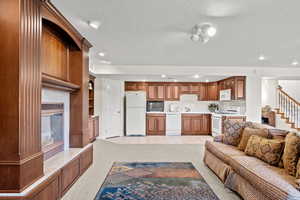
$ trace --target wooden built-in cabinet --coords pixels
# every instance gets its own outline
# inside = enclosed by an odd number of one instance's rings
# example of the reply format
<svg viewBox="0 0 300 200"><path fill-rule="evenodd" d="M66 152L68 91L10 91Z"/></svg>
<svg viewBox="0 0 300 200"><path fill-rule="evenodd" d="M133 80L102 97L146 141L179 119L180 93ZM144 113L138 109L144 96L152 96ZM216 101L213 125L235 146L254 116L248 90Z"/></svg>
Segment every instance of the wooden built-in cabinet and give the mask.
<svg viewBox="0 0 300 200"><path fill-rule="evenodd" d="M178 85L166 85L165 88L165 100L168 101L179 101L180 97L180 86Z"/></svg>
<svg viewBox="0 0 300 200"><path fill-rule="evenodd" d="M198 95L198 101L219 101L219 91L222 90L231 89L232 100L245 100L246 92L246 77L242 76L237 76L235 77L231 77L220 81L204 83L205 82L179 82L175 83L167 82L125 82L125 91L145 91L147 94L147 100L152 101L177 101L180 99L180 95L187 94L193 94Z"/></svg>
<svg viewBox="0 0 300 200"><path fill-rule="evenodd" d="M92 75L89 75L89 83L88 87L89 91L89 113L90 117L92 115L94 115L94 97L95 83L95 79L96 77Z"/></svg>
<svg viewBox="0 0 300 200"><path fill-rule="evenodd" d="M92 142L96 140L96 139L99 135L99 116L91 116L90 115L88 124L89 132L89 138L90 142Z"/></svg>
<svg viewBox="0 0 300 200"><path fill-rule="evenodd" d="M207 135L211 134L211 114L182 114L182 124L181 122L182 130L182 135Z"/></svg>
<svg viewBox="0 0 300 200"><path fill-rule="evenodd" d="M231 99L234 100L245 100L246 96L246 77L242 76L235 76L237 77L232 77L222 80L218 82L219 88L219 90L225 90L230 89L231 91Z"/></svg>
<svg viewBox="0 0 300 200"><path fill-rule="evenodd" d="M163 85L151 84L147 86L147 100L152 101L164 101L165 99L165 86Z"/></svg>
<svg viewBox="0 0 300 200"><path fill-rule="evenodd" d="M147 113L146 118L146 134L149 135L165 135L166 131L166 115L164 114L153 114Z"/></svg>

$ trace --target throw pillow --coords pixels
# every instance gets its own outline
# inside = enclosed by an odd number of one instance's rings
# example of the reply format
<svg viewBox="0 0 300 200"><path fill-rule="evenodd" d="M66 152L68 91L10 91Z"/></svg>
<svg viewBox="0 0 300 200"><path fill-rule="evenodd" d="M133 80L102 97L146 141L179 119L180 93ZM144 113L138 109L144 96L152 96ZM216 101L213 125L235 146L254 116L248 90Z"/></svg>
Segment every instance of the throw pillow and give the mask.
<svg viewBox="0 0 300 200"><path fill-rule="evenodd" d="M287 135L289 132L289 131L278 129L269 129L269 133L271 136L271 138L276 139L282 139L284 140Z"/></svg>
<svg viewBox="0 0 300 200"><path fill-rule="evenodd" d="M240 142L242 134L243 129L244 129L247 125L248 127L250 122L240 122L232 120L225 120L223 129L224 133L223 143L230 145L237 146Z"/></svg>
<svg viewBox="0 0 300 200"><path fill-rule="evenodd" d="M252 135L248 141L245 151L246 154L250 156L254 156L266 162L271 165L278 165L279 161L280 161L282 152L284 148L284 140L268 139L256 135Z"/></svg>
<svg viewBox="0 0 300 200"><path fill-rule="evenodd" d="M296 179L300 179L300 157L298 160L297 168Z"/></svg>
<svg viewBox="0 0 300 200"><path fill-rule="evenodd" d="M297 169L297 165L300 153L300 137L295 133L290 132L286 137L285 140L285 145L284 152L282 156L283 164L285 170L289 175L296 176Z"/></svg>
<svg viewBox="0 0 300 200"><path fill-rule="evenodd" d="M242 151L244 151L246 148L249 138L253 135L257 135L262 137L267 138L269 134L268 131L268 129L255 129L246 127L243 131L241 140L238 146L238 149Z"/></svg>

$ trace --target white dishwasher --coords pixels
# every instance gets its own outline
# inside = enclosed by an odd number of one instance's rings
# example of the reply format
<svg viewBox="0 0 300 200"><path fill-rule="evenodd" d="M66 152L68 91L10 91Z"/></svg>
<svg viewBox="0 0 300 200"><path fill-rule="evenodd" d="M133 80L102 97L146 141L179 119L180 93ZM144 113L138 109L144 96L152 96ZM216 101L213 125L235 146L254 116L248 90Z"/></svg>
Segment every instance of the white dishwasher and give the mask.
<svg viewBox="0 0 300 200"><path fill-rule="evenodd" d="M166 135L169 136L180 136L181 134L181 113L179 112L168 112L170 113L166 113Z"/></svg>

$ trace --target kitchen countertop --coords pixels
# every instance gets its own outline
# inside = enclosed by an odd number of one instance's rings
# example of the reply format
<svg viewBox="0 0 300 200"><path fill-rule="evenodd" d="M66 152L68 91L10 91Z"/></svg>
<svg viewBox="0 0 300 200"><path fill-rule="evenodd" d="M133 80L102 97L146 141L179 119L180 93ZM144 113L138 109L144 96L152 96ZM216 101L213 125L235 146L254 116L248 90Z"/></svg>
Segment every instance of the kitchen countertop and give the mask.
<svg viewBox="0 0 300 200"><path fill-rule="evenodd" d="M148 114L164 114L173 113L188 114L211 114L217 116L247 116L244 114L228 114L216 113L210 112L200 111L198 112L145 112Z"/></svg>

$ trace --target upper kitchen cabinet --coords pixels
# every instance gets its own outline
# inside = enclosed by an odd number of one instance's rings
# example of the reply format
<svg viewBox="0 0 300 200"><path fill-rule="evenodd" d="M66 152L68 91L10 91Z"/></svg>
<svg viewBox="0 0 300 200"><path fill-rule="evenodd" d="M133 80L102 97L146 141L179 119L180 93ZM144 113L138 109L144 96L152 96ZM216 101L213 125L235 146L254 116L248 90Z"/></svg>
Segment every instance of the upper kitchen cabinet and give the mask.
<svg viewBox="0 0 300 200"><path fill-rule="evenodd" d="M246 94L246 77L244 76L235 76L237 77L232 77L222 80L218 82L219 90L224 90L231 89L231 99L234 100L245 100Z"/></svg>
<svg viewBox="0 0 300 200"><path fill-rule="evenodd" d="M182 83L180 86L180 93L183 94L199 94L200 90L200 86L199 83Z"/></svg>
<svg viewBox="0 0 300 200"><path fill-rule="evenodd" d="M144 82L125 82L125 91L146 91L147 89L147 84Z"/></svg>
<svg viewBox="0 0 300 200"><path fill-rule="evenodd" d="M165 88L165 100L168 101L179 101L180 97L180 86L178 85L166 85Z"/></svg>
<svg viewBox="0 0 300 200"><path fill-rule="evenodd" d="M219 95L218 84L215 82L211 82L213 83L208 83L207 86L207 100L210 101L217 101L219 99Z"/></svg>
<svg viewBox="0 0 300 200"><path fill-rule="evenodd" d="M147 100L152 101L164 101L165 99L165 86L162 84L157 83L157 84L154 83L150 83L147 87Z"/></svg>

